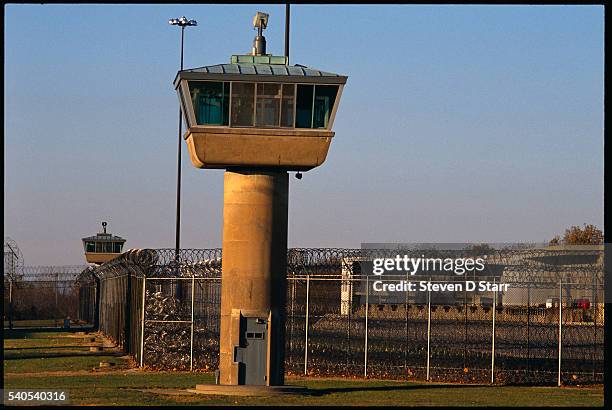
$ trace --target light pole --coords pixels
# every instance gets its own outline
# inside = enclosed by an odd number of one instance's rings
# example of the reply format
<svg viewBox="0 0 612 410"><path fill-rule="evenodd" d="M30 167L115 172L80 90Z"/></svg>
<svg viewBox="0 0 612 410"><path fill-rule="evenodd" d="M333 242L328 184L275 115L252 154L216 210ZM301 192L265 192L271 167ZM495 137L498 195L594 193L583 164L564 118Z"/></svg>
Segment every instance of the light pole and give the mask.
<svg viewBox="0 0 612 410"><path fill-rule="evenodd" d="M176 209L176 222L175 245L175 260L178 262L180 250L180 210L181 188L181 145L182 123L182 111L179 104L178 136L177 172L177 186ZM169 21L169 25L178 25L181 29L180 61L180 70L183 70L184 30L186 26L197 26L197 21L188 19L184 16L171 19Z"/></svg>
<svg viewBox="0 0 612 410"><path fill-rule="evenodd" d="M285 14L285 56L287 59L287 66L289 63L289 39L290 17L290 3L286 3Z"/></svg>

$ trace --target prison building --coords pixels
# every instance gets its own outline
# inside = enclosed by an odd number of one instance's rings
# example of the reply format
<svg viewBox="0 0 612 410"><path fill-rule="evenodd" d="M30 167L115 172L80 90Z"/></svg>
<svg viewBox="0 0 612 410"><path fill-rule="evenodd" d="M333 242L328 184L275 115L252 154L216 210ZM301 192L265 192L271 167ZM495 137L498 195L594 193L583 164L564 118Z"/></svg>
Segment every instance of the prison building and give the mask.
<svg viewBox="0 0 612 410"><path fill-rule="evenodd" d="M501 281L514 284L504 294L504 305L511 306L531 306L550 307L559 303L559 296L562 292L561 302L566 306L573 306L581 300L587 300L591 303L603 303L598 296L600 292L597 285L604 283L601 274L603 270L603 245L557 245L515 253L512 258L506 258L498 262L505 265ZM558 286L550 285L561 282L561 291Z"/></svg>

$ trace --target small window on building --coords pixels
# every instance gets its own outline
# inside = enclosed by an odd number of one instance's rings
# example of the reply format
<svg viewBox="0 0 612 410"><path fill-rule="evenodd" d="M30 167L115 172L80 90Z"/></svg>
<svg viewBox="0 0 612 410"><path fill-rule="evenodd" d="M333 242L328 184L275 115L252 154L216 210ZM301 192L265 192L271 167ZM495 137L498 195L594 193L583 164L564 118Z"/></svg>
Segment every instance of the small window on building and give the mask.
<svg viewBox="0 0 612 410"><path fill-rule="evenodd" d="M114 250L113 248L114 253L121 253L122 249L122 243L118 242L115 242L113 245Z"/></svg>
<svg viewBox="0 0 612 410"><path fill-rule="evenodd" d="M113 247L111 242L105 242L104 245L103 250L104 248L104 253L112 253L113 251Z"/></svg>
<svg viewBox="0 0 612 410"><path fill-rule="evenodd" d="M282 87L281 114L281 127L294 127L294 118L293 118L295 99L295 84L283 84Z"/></svg>
<svg viewBox="0 0 612 410"><path fill-rule="evenodd" d="M189 88L190 91L197 124L202 125L229 125L229 82L189 81Z"/></svg>
<svg viewBox="0 0 612 410"><path fill-rule="evenodd" d="M314 107L313 124L313 128L327 128L328 124L334 105L339 86L333 85L316 85L315 88Z"/></svg>
<svg viewBox="0 0 612 410"><path fill-rule="evenodd" d="M256 117L256 127L279 127L280 121L281 95L281 85L272 83L257 83L257 94Z"/></svg>
<svg viewBox="0 0 612 410"><path fill-rule="evenodd" d="M103 251L103 244L100 242L95 242L95 252L98 253L102 253Z"/></svg>
<svg viewBox="0 0 612 410"><path fill-rule="evenodd" d="M86 242L85 251L88 252L95 252L95 243L93 242Z"/></svg>
<svg viewBox="0 0 612 410"><path fill-rule="evenodd" d="M312 117L314 86L310 85L297 84L296 109L296 119L295 128L312 128Z"/></svg>
<svg viewBox="0 0 612 410"><path fill-rule="evenodd" d="M231 126L254 126L254 109L255 83L232 82L231 109Z"/></svg>

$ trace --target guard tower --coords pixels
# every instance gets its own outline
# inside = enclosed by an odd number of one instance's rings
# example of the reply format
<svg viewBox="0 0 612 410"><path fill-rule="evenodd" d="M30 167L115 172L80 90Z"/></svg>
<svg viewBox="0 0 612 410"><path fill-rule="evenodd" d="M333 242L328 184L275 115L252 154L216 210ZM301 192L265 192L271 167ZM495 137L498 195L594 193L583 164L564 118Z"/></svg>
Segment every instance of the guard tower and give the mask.
<svg viewBox="0 0 612 410"><path fill-rule="evenodd" d="M82 239L85 253L85 257L88 263L101 264L110 260L121 254L123 247L126 240L118 236L113 235L106 231L107 222L102 222L103 232L99 232L94 236L87 237Z"/></svg>
<svg viewBox="0 0 612 410"><path fill-rule="evenodd" d="M258 31L251 55L233 55L229 64L220 64L179 71L174 82L187 126L184 136L193 166L204 169L224 169L224 203L219 382L223 385L255 385L280 386L284 384L285 323L288 203L288 171L306 171L323 164L334 134L332 128L341 96L347 77L299 65L289 66L287 57L266 54L263 32L267 24L268 14L258 12L253 22Z"/></svg>

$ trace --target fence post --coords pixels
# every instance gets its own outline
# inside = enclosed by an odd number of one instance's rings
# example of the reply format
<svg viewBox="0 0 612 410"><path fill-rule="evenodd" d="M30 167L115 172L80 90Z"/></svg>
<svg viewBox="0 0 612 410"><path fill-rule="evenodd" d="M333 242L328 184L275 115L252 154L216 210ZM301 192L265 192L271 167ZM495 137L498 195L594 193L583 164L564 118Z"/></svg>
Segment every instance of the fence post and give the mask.
<svg viewBox="0 0 612 410"><path fill-rule="evenodd" d="M530 298L530 282L528 282L527 285L527 375L529 378L530 372L530 303L531 305Z"/></svg>
<svg viewBox="0 0 612 410"><path fill-rule="evenodd" d="M350 276L351 280L350 284L351 288L348 307L348 311L346 316L347 320L347 347L346 351L347 369L349 368L349 364L351 360L351 321L353 306L353 291L352 293L353 285L353 277L352 272Z"/></svg>
<svg viewBox="0 0 612 410"><path fill-rule="evenodd" d="M467 361L468 329L468 315L467 310L468 312L467 303L467 285L466 287L467 279L467 275L464 279L464 307L463 305L464 313L464 330L463 353L463 359L464 369L468 367L467 365Z"/></svg>
<svg viewBox="0 0 612 410"><path fill-rule="evenodd" d="M9 310L8 314L9 324L9 329L13 330L13 298L12 294L13 284L13 280L10 276L9 279L9 307L8 305Z"/></svg>
<svg viewBox="0 0 612 410"><path fill-rule="evenodd" d="M59 272L56 272L55 289L55 314L57 318L59 315L58 299L59 287Z"/></svg>
<svg viewBox="0 0 612 410"><path fill-rule="evenodd" d="M366 301L365 324L365 328L364 351L364 377L368 378L367 377L367 369L368 347L368 328L369 306L369 278L366 273Z"/></svg>
<svg viewBox="0 0 612 410"><path fill-rule="evenodd" d="M100 278L96 276L94 280L95 280L95 287L96 285L95 291L94 320L94 331L100 331L101 301L101 284L102 282Z"/></svg>
<svg viewBox="0 0 612 410"><path fill-rule="evenodd" d="M125 299L126 301L124 313L124 349L126 349L129 354L133 353L132 346L133 337L131 333L131 317L132 295L131 288L132 290L132 273L130 270L127 274L126 278Z"/></svg>
<svg viewBox="0 0 612 410"><path fill-rule="evenodd" d="M562 341L562 280L559 283L559 317L558 340L558 386L561 387L561 375Z"/></svg>
<svg viewBox="0 0 612 410"><path fill-rule="evenodd" d="M495 360L494 362L495 356L495 341L496 331L495 327L496 313L497 297L497 293L495 290L493 294L492 319L492 336L491 369L491 384L495 383L494 382L494 370ZM494 290L495 288L495 277L494 279Z"/></svg>
<svg viewBox="0 0 612 410"><path fill-rule="evenodd" d="M428 310L427 333L427 352L426 375L426 380L429 381L430 379L430 350L431 328L431 289L428 289ZM431 283L431 277L430 279L430 285Z"/></svg>
<svg viewBox="0 0 612 410"><path fill-rule="evenodd" d="M408 291L405 291L405 329L404 352L404 372L407 376L407 366L408 350L409 328L408 305ZM407 271L406 276L406 281L409 282L409 274Z"/></svg>
<svg viewBox="0 0 612 410"><path fill-rule="evenodd" d="M309 299L310 277L309 273L306 278L306 305L305 328L305 338L304 361L304 375L307 375L307 371L308 349L308 339L309 305Z"/></svg>
<svg viewBox="0 0 612 410"><path fill-rule="evenodd" d="M293 364L293 354L294 350L293 349L294 327L295 318L294 309L296 295L295 288L296 284L295 277L292 276L287 279L291 281L291 309L290 307L291 315L290 323L289 346L289 360L290 364Z"/></svg>
<svg viewBox="0 0 612 410"><path fill-rule="evenodd" d="M190 371L193 371L193 366L194 332L194 310L195 288L195 277L192 273L191 296L191 325L190 348Z"/></svg>
<svg viewBox="0 0 612 410"><path fill-rule="evenodd" d="M140 367L142 368L144 364L144 350L145 328L145 311L146 287L146 283L147 277L146 279L146 275L143 279L142 296L142 300L141 309L142 307L141 316L141 329L140 352Z"/></svg>
<svg viewBox="0 0 612 410"><path fill-rule="evenodd" d="M592 310L593 312L594 337L593 347L592 352L592 375L594 381L595 379L595 358L597 347L597 327L598 301L597 284L597 280L598 279L594 278L594 290L592 298L593 302Z"/></svg>

